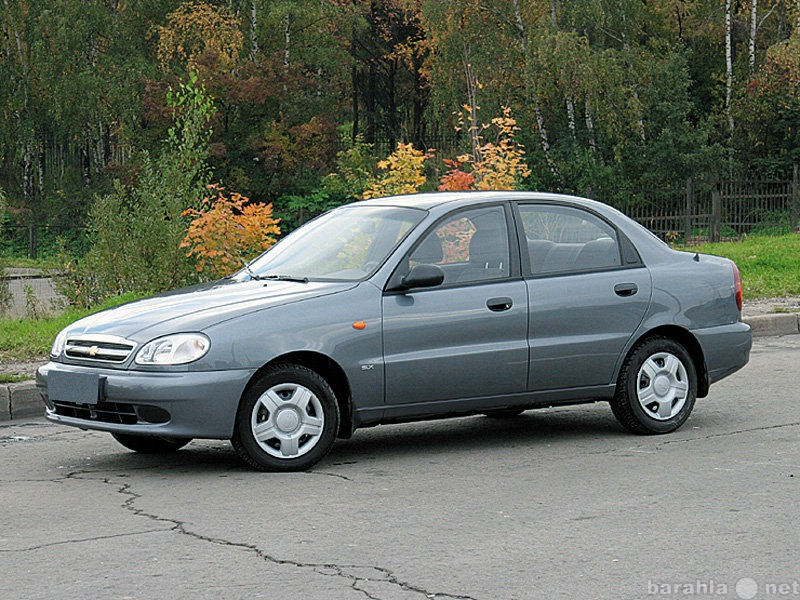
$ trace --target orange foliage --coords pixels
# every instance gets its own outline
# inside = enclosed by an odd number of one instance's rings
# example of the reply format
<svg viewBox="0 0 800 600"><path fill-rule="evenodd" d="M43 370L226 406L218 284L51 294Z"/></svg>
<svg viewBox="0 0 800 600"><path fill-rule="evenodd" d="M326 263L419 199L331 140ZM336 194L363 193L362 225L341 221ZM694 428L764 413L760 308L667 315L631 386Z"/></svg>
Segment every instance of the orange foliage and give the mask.
<svg viewBox="0 0 800 600"><path fill-rule="evenodd" d="M461 170L462 163L457 160L444 159L444 163L449 169L447 173L440 178L440 184L438 188L439 191L461 191L474 189L475 179L474 175Z"/></svg>
<svg viewBox="0 0 800 600"><path fill-rule="evenodd" d="M227 197L223 188L217 185L209 185L209 189L216 193L216 198L204 197L202 210L190 209L184 211L183 215L194 217L180 248L188 248L187 257L194 257L197 271L206 279L215 279L229 275L243 266L247 262L276 243L276 236L280 234L279 220L272 217L272 204L251 203L247 197L234 193Z"/></svg>
<svg viewBox="0 0 800 600"><path fill-rule="evenodd" d="M467 117L470 122L469 130L476 142L473 155L466 154L458 157L458 161L449 161L450 171L441 178L439 190L479 189L484 190L507 190L516 189L524 179L531 174L524 160L524 147L515 138L518 127L509 107L504 107L502 116L491 119L491 125L477 124L471 114ZM484 142L484 134L493 126L496 131L496 142ZM472 171L468 173L461 170L462 165L472 165ZM463 117L460 116L458 129L463 127Z"/></svg>

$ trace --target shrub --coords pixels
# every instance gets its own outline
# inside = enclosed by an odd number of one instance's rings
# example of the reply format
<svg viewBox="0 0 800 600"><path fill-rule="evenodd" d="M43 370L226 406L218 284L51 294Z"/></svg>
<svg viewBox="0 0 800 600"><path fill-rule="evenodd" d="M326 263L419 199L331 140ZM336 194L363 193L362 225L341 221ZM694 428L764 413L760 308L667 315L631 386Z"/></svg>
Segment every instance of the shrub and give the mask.
<svg viewBox="0 0 800 600"><path fill-rule="evenodd" d="M194 217L188 228L188 232L180 246L189 250L185 255L195 260L195 267L202 279L216 279L229 275L274 244L276 240L275 236L280 235L279 220L272 217L272 204L251 203L247 197L234 192L229 198L224 192L224 188L217 185L207 186L217 194L214 198L204 197L202 210L187 209L183 215Z"/></svg>
<svg viewBox="0 0 800 600"><path fill-rule="evenodd" d="M441 178L439 189L443 191L448 190L478 189L485 190L509 190L518 189L523 181L531 173L524 160L525 153L523 145L515 139L519 129L509 107L503 107L501 116L493 118L490 125L478 125L471 116L469 130L476 143L473 154L460 155L456 161L445 161L451 169ZM485 141L483 133L493 126L496 131L496 142ZM466 165L472 165L472 172L466 172L461 168Z"/></svg>
<svg viewBox="0 0 800 600"><path fill-rule="evenodd" d="M363 194L364 199L394 195L415 193L427 182L423 170L425 161L433 156L432 152L425 152L415 149L412 144L398 143L397 148L387 159L378 163L379 168L386 171L381 177L374 181L370 187Z"/></svg>

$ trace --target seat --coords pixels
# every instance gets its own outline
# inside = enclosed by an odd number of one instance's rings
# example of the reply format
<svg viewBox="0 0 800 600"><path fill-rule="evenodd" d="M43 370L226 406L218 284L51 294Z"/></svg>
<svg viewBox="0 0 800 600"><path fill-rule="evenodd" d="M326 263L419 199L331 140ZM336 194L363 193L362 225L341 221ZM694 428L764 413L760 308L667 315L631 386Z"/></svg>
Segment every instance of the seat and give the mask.
<svg viewBox="0 0 800 600"><path fill-rule="evenodd" d="M486 229L476 231L469 242L469 265L458 278L459 282L484 280L500 278L506 275L508 267L508 246L502 231L497 229Z"/></svg>
<svg viewBox="0 0 800 600"><path fill-rule="evenodd" d="M585 270L606 268L620 266L621 263L618 246L614 240L608 237L604 237L586 243L578 255L575 261L575 270Z"/></svg>
<svg viewBox="0 0 800 600"><path fill-rule="evenodd" d="M443 247L440 238L434 233L430 233L413 252L410 257L411 262L419 264L440 264L444 257Z"/></svg>
<svg viewBox="0 0 800 600"><path fill-rule="evenodd" d="M555 247L555 243L546 239L540 239L532 240L528 239L527 243L531 266L531 271L534 275L544 271L544 267L547 257L551 250Z"/></svg>

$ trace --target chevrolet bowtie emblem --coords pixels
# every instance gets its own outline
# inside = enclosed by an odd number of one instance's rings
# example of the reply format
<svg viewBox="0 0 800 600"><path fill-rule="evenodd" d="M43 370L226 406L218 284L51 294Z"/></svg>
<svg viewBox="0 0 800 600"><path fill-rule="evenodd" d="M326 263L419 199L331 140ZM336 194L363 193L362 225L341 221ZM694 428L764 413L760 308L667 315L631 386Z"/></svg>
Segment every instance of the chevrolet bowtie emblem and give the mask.
<svg viewBox="0 0 800 600"><path fill-rule="evenodd" d="M99 353L99 349L97 345L90 347L88 351L88 355L91 357L95 357Z"/></svg>

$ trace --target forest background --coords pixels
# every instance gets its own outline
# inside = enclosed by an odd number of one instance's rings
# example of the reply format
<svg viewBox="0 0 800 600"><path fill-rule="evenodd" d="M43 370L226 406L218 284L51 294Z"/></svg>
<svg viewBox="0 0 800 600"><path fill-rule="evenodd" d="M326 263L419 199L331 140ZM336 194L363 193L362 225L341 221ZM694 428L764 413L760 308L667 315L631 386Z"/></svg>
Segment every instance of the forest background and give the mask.
<svg viewBox="0 0 800 600"><path fill-rule="evenodd" d="M50 236L72 274L73 300L95 301L111 293L165 289L213 272L216 248L203 246L202 239L231 239L213 224L238 219L242 250L222 257L232 266L246 258L243 248L259 249L322 210L374 194L398 191L485 186L572 192L614 202L640 189L683 187L687 178L708 182L735 176L789 179L800 158L800 0L249 0L0 0L0 253L15 251L14 232L35 226L41 237ZM263 226L264 236L253 239L254 230Z"/></svg>

